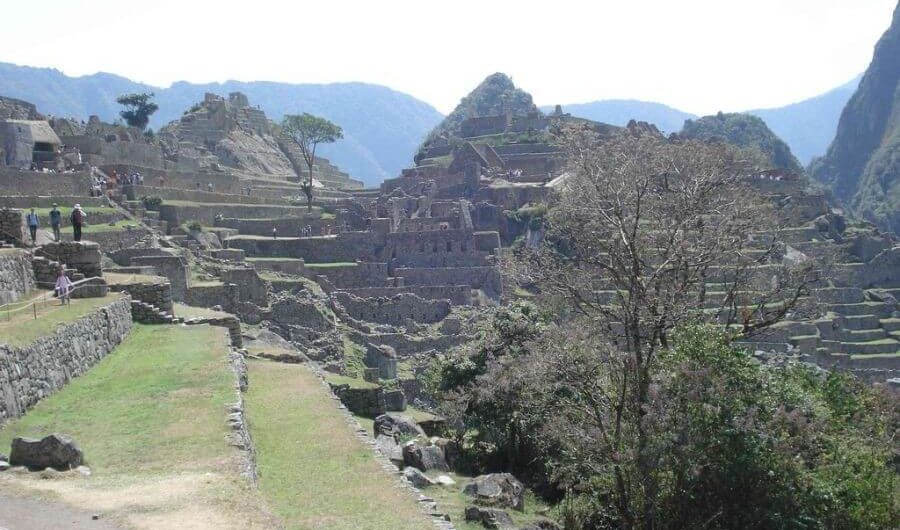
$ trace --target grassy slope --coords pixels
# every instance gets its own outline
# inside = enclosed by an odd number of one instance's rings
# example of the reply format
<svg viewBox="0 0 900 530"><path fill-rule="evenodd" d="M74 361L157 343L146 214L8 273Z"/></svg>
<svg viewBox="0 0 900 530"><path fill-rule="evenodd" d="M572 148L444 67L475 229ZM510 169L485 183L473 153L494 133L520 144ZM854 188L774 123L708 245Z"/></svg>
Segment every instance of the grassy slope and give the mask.
<svg viewBox="0 0 900 530"><path fill-rule="evenodd" d="M137 470L162 470L172 466L199 467L226 454L227 448L222 441L226 402L233 401L233 378L225 359L225 337L221 329L202 326L191 328L137 325L129 337L111 354L86 375L76 379L63 390L39 403L24 417L7 424L0 434L0 447L7 447L12 437L21 435L38 436L51 432L67 432L79 442L95 474L128 473Z"/></svg>
<svg viewBox="0 0 900 530"><path fill-rule="evenodd" d="M25 417L9 422L0 432L0 447L8 448L12 436L40 436L53 431L71 434L83 450L93 475L88 479L44 480L34 475L0 474L0 489L19 494L49 496L88 510L94 510L129 528L161 530L191 529L200 530L262 529L274 527L270 517L259 509L260 501L243 478L238 475L236 451L226 444L226 404L234 401L233 375L227 361L227 337L223 329L204 326L150 326L138 324L118 349L87 373L35 406Z"/></svg>
<svg viewBox="0 0 900 530"><path fill-rule="evenodd" d="M67 305L61 306L57 300L48 292L45 300L37 304L37 319L34 318L34 310L30 307L16 310L24 305L24 301L13 305L8 317L5 311L0 311L0 343L18 346L28 344L40 337L50 335L55 332L58 325L75 321L84 316L96 308L110 303L122 297L121 293L111 293L105 297L95 298L74 299Z"/></svg>
<svg viewBox="0 0 900 530"><path fill-rule="evenodd" d="M249 422L258 453L261 492L290 529L371 530L408 530L428 528L430 524L418 510L411 496L396 488L374 459L371 449L358 441L316 376L303 366L258 361L250 363L250 387L246 400Z"/></svg>

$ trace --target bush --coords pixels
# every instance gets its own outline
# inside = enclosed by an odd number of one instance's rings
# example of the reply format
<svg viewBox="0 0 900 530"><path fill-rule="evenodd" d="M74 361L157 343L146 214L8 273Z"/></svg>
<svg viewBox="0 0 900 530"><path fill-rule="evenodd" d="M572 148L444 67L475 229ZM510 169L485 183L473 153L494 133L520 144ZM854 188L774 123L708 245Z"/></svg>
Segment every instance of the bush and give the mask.
<svg viewBox="0 0 900 530"><path fill-rule="evenodd" d="M140 198L144 208L149 211L158 211L160 206L163 202L162 198L158 196L144 196Z"/></svg>
<svg viewBox="0 0 900 530"><path fill-rule="evenodd" d="M192 220L187 222L185 226L189 232L198 232L202 231L202 224L195 220Z"/></svg>

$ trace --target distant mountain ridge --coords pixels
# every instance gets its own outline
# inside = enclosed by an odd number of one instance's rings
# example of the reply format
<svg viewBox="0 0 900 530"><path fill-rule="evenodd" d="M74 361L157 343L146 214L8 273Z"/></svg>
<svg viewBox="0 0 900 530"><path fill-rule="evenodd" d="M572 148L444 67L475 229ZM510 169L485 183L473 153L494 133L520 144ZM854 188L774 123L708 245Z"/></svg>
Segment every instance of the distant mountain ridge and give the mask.
<svg viewBox="0 0 900 530"><path fill-rule="evenodd" d="M861 76L857 76L853 80L817 96L781 107L749 110L743 112L763 119L770 130L790 146L791 150L801 164L806 165L815 157L823 155L834 137L841 111L855 90ZM610 99L583 103L562 105L563 111L575 116L620 126L626 125L631 119L652 123L664 133L679 132L686 120L698 118L698 116L660 103L629 99ZM542 111L549 112L553 110L553 106L542 106Z"/></svg>
<svg viewBox="0 0 900 530"><path fill-rule="evenodd" d="M411 96L382 86L362 83L302 84L227 81L223 83L198 84L178 82L167 88L155 87L112 74L102 73L72 78L55 69L31 67L0 63L0 95L21 99L36 105L39 113L85 119L93 114L108 122L117 119L120 107L114 100L123 93L153 91L160 109L151 119L150 127L156 129L178 118L208 92L224 95L237 90L246 94L253 105L257 105L273 120L280 121L284 114L307 112L323 116L343 127L345 140L321 149L322 155L330 159L343 170L371 185L376 185L386 178L395 176L411 163L413 155L423 138L444 117L430 105Z"/></svg>

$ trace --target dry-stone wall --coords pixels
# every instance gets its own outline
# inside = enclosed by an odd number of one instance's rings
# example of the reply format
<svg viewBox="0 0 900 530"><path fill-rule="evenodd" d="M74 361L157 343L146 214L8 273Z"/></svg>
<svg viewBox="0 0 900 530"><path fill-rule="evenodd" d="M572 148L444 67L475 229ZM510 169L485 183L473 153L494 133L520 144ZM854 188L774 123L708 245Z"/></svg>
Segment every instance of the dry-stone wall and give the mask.
<svg viewBox="0 0 900 530"><path fill-rule="evenodd" d="M0 168L0 189L7 190L15 190L16 195L49 195L74 196L81 195L88 196L91 185L91 176L89 172L69 173L44 173L8 168Z"/></svg>
<svg viewBox="0 0 900 530"><path fill-rule="evenodd" d="M5 241L12 243L20 244L25 241L24 213L20 210L14 209L0 209L0 242Z"/></svg>
<svg viewBox="0 0 900 530"><path fill-rule="evenodd" d="M35 287L29 256L25 251L14 249L0 250L0 305L12 302L19 299L23 295Z"/></svg>
<svg viewBox="0 0 900 530"><path fill-rule="evenodd" d="M389 298L382 297L372 298L361 298L346 292L338 291L333 294L334 299L341 304L352 318L363 321L394 325L403 325L408 317L418 323L431 323L438 322L450 313L451 305L449 300L427 300L410 293L399 294Z"/></svg>
<svg viewBox="0 0 900 530"><path fill-rule="evenodd" d="M42 337L26 346L16 347L0 344L0 420L21 416L30 407L62 387L72 379L84 373L109 353L125 338L132 326L130 299L126 297L100 308L74 322L60 327L53 335Z"/></svg>

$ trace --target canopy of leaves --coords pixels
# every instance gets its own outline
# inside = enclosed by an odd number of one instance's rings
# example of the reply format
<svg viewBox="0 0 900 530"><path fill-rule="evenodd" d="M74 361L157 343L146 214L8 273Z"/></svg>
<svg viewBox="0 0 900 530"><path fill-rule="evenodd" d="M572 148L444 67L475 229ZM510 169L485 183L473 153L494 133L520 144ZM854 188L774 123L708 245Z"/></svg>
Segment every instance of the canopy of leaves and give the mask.
<svg viewBox="0 0 900 530"><path fill-rule="evenodd" d="M308 113L304 113L300 115L286 115L282 122L282 129L293 138L303 152L305 157L314 155L317 144L332 143L343 137L342 129L328 120ZM308 158L307 163L312 164L312 159Z"/></svg>
<svg viewBox="0 0 900 530"><path fill-rule="evenodd" d="M116 101L126 108L120 112L120 116L124 119L129 126L136 127L142 130L148 125L150 116L158 110L159 106L152 101L154 93L132 93L119 96Z"/></svg>

